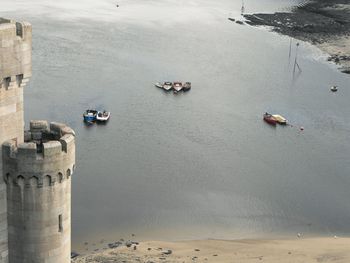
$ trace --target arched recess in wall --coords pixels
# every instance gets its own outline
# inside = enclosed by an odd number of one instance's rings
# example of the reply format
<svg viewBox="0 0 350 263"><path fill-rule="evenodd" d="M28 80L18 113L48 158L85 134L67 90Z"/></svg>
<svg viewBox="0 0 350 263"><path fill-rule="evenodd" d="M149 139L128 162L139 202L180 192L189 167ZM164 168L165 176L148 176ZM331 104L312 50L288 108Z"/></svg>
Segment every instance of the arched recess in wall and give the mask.
<svg viewBox="0 0 350 263"><path fill-rule="evenodd" d="M58 182L61 183L62 183L63 179L63 174L59 172L58 175Z"/></svg>
<svg viewBox="0 0 350 263"><path fill-rule="evenodd" d="M35 186L36 188L39 184L39 178L35 176L31 177L29 180L29 185L31 186Z"/></svg>
<svg viewBox="0 0 350 263"><path fill-rule="evenodd" d="M71 170L69 169L68 168L66 174L68 179L69 177L70 179L71 174Z"/></svg>
<svg viewBox="0 0 350 263"><path fill-rule="evenodd" d="M10 178L10 173L7 173L3 176L5 177L3 178L6 184L9 182Z"/></svg>
<svg viewBox="0 0 350 263"><path fill-rule="evenodd" d="M43 186L45 187L46 186L50 186L52 183L52 177L49 175L45 175L43 178Z"/></svg>
<svg viewBox="0 0 350 263"><path fill-rule="evenodd" d="M18 175L20 176L17 176L16 181L16 185L22 188L24 187L25 183L25 179L22 175Z"/></svg>

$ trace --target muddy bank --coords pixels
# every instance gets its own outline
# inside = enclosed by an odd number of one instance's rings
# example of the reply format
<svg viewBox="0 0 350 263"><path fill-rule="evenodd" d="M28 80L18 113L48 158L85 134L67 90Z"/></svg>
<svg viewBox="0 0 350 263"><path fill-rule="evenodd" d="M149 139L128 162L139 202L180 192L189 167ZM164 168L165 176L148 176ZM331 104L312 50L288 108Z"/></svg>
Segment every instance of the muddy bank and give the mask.
<svg viewBox="0 0 350 263"><path fill-rule="evenodd" d="M271 27L273 31L301 40L310 42L318 47L330 55L329 60L340 65L343 72L350 74L350 2L347 0L317 0L312 2L308 2L299 6L294 7L290 12L279 12L272 14L247 14L243 16L247 19L247 24L254 26L267 26Z"/></svg>
<svg viewBox="0 0 350 263"><path fill-rule="evenodd" d="M299 238L287 240L237 240L233 241L215 240L205 240L193 241L173 242L151 241L133 245L129 247L124 246L110 249L92 254L75 258L72 262L77 263L105 263L109 262L146 263L184 263L203 262L228 263L235 262L248 263L263 262L276 263L299 262L328 262L341 263L350 262L349 238L316 238L304 239L301 235Z"/></svg>

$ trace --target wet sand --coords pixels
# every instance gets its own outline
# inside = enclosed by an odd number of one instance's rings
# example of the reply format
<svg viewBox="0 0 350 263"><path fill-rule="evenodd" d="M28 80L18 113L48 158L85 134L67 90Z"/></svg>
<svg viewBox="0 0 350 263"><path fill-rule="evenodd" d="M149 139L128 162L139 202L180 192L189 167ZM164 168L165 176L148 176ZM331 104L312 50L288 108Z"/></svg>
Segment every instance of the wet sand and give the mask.
<svg viewBox="0 0 350 263"><path fill-rule="evenodd" d="M79 263L92 262L90 263L105 262L143 262L148 263L165 262L169 263L192 262L209 262L224 263L239 262L243 263L258 262L281 263L294 262L292 263L303 262L332 262L341 263L350 262L350 238L302 238L275 240L236 240L232 241L218 240L205 240L193 241L171 242L155 241L143 242L137 245L132 245L129 247L123 246L112 249L107 249L102 252L97 252L90 255L77 257L72 262Z"/></svg>
<svg viewBox="0 0 350 263"><path fill-rule="evenodd" d="M328 60L340 65L340 71L350 74L350 3L346 0L317 0L293 8L291 12L279 12L272 14L246 14L247 23L253 26L267 26L272 27L272 30L282 34L290 36L294 38L312 43L330 55Z"/></svg>

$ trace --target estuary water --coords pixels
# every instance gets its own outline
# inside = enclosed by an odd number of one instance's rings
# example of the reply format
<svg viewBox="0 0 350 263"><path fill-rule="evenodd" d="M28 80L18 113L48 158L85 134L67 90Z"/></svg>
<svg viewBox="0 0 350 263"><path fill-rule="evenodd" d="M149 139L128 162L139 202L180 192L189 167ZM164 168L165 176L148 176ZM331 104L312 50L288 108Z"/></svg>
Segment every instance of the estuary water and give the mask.
<svg viewBox="0 0 350 263"><path fill-rule="evenodd" d="M0 16L21 20L29 20L33 25L33 76L29 85L25 89L25 117L27 122L31 119L43 119L68 123L77 133L77 169L73 177L72 224L73 249L82 249L82 243L133 238L138 239L168 239L235 238L283 236L294 236L299 232L305 235L350 235L350 205L350 103L350 76L338 72L335 66L325 62L326 56L313 46L301 42L297 51L296 41L292 41L292 53L289 59L290 39L261 28L255 28L230 22L227 17L240 18L241 1L177 0L159 0L87 1L1 0ZM303 1L252 0L245 2L246 13L284 11ZM93 107L110 110L113 116L107 125L85 126L82 120L83 110ZM152 83L166 80L192 81L191 92L174 95L155 88ZM292 126L274 128L261 121L264 111L279 113L288 118ZM293 65L296 54L302 73L297 70L293 77ZM330 85L339 85L338 93L330 93Z"/></svg>

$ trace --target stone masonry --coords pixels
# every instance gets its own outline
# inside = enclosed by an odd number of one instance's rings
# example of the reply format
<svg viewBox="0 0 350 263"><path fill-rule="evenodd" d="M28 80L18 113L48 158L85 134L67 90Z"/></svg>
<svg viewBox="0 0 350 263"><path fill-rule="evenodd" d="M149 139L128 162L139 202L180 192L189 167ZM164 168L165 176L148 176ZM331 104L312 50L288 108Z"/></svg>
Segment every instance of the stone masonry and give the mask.
<svg viewBox="0 0 350 263"><path fill-rule="evenodd" d="M71 248L71 176L75 168L75 135L72 129L63 124L43 121L31 121L29 131L24 131L23 96L23 88L29 80L31 73L32 28L30 24L25 22L21 23L0 18L0 144L3 148L0 152L0 175L0 263L69 263Z"/></svg>
<svg viewBox="0 0 350 263"><path fill-rule="evenodd" d="M23 141L23 131L24 127L23 112L23 88L31 75L31 57L32 29L30 24L26 23L20 23L0 18L0 145L5 141L11 139L19 143ZM8 243L6 201L6 188L1 175L0 180L0 263L8 263ZM2 169L1 152L0 154L0 172Z"/></svg>
<svg viewBox="0 0 350 263"><path fill-rule="evenodd" d="M29 131L25 132L24 143L17 144L12 140L5 142L2 146L4 179L7 186L8 225L9 233L9 257L10 263L66 263L70 262L71 244L71 176L75 168L75 135L73 130L63 124L55 123L49 124L45 121L31 121Z"/></svg>

